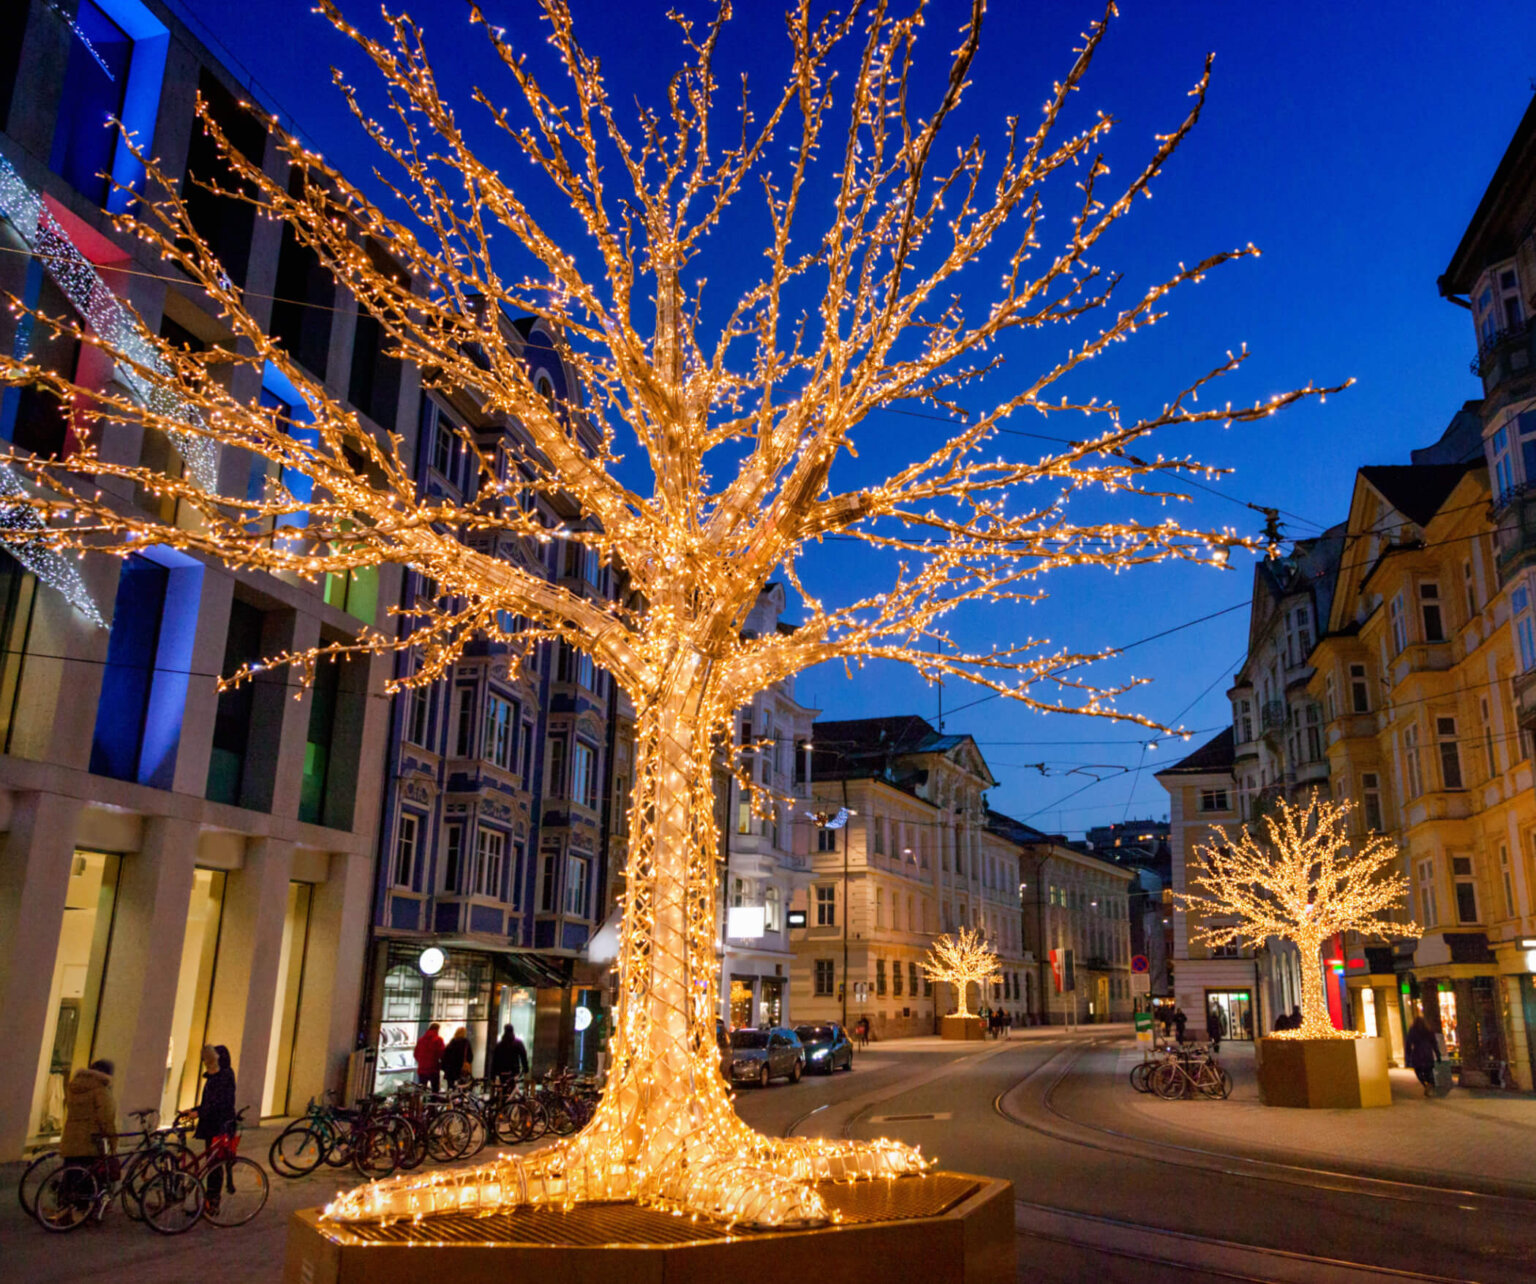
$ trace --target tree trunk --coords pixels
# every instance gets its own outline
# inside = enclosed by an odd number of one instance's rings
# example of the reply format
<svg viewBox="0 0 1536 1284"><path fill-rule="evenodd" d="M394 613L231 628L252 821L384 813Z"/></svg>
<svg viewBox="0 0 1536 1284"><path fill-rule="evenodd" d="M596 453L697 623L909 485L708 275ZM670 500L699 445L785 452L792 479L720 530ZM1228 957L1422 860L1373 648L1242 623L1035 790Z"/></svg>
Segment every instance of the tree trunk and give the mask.
<svg viewBox="0 0 1536 1284"><path fill-rule="evenodd" d="M897 1143L777 1139L757 1134L737 1117L720 1071L715 1032L717 1006L716 851L712 778L713 737L734 711L718 708L704 659L691 651L675 657L653 698L638 700L635 775L610 1072L601 1103L582 1133L529 1156L502 1158L477 1168L376 1182L349 1193L326 1210L335 1220L395 1220L448 1212L490 1212L519 1205L631 1200L735 1224L769 1228L819 1225L830 1217L813 1183L920 1172L925 1163L916 1152Z"/></svg>
<svg viewBox="0 0 1536 1284"><path fill-rule="evenodd" d="M1321 943L1317 941L1296 941L1300 957L1302 1022L1299 1030L1304 1037L1315 1038L1335 1037L1337 1033L1329 1016L1323 985L1323 972L1320 953Z"/></svg>

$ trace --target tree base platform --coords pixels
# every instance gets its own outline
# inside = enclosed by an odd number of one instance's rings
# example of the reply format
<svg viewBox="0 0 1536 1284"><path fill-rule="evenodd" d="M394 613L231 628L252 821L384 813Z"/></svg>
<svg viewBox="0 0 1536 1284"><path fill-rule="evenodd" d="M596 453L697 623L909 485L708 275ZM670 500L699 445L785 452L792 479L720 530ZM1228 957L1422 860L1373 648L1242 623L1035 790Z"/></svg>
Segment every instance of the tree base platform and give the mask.
<svg viewBox="0 0 1536 1284"><path fill-rule="evenodd" d="M422 1279L446 1279L458 1284L506 1284L507 1280L536 1279L542 1284L711 1284L753 1278L838 1280L841 1284L889 1284L894 1263L902 1276L934 1284L1010 1284L1017 1277L1013 1190L1010 1182L949 1172L852 1183L824 1183L817 1188L841 1221L817 1230L758 1232L733 1230L627 1203L579 1205L568 1211L534 1207L486 1217L448 1215L390 1225L321 1223L319 1209L301 1210L291 1218L283 1284L419 1284Z"/></svg>
<svg viewBox="0 0 1536 1284"><path fill-rule="evenodd" d="M1268 1106L1299 1108L1354 1108L1388 1106L1392 1104L1386 1040L1379 1038L1341 1039L1299 1039L1265 1038L1258 1041L1257 1078L1261 1101Z"/></svg>
<svg viewBox="0 0 1536 1284"><path fill-rule="evenodd" d="M973 1041L984 1040L987 1035L987 1023L977 1016L946 1015L942 1020L941 1029L942 1038L948 1040Z"/></svg>

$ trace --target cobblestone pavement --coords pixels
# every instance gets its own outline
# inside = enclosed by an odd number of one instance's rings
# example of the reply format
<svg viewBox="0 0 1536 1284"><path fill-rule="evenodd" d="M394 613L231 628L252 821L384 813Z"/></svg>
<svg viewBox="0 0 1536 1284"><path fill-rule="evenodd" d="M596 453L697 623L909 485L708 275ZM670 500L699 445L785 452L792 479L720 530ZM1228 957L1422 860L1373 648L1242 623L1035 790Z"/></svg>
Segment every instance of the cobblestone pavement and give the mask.
<svg viewBox="0 0 1536 1284"><path fill-rule="evenodd" d="M1114 1125L1135 1135L1262 1157L1310 1163L1327 1162L1346 1170L1440 1185L1462 1185L1528 1196L1536 1193L1536 1095L1491 1089L1454 1089L1448 1097L1426 1099L1412 1070L1392 1070L1393 1106L1366 1110L1287 1110L1266 1108L1259 1101L1252 1044L1223 1044L1220 1060L1234 1076L1233 1096L1218 1109L1201 1109L1202 1102L1166 1101L1129 1091L1113 1095L1120 1108ZM1132 1044L1119 1057L1122 1078L1142 1056ZM1099 1097L1094 1108L1102 1113L1108 1099Z"/></svg>

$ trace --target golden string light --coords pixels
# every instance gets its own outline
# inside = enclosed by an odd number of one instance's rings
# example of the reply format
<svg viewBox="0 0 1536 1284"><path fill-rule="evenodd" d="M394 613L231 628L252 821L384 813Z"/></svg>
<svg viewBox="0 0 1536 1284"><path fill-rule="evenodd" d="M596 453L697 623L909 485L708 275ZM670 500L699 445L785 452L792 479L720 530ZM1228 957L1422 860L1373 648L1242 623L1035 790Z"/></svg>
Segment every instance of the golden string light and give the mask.
<svg viewBox="0 0 1536 1284"><path fill-rule="evenodd" d="M333 1218L413 1218L443 1211L623 1198L745 1226L811 1225L830 1217L814 1183L920 1172L924 1158L896 1142L780 1140L741 1123L717 1066L716 843L710 766L738 708L786 677L824 661L898 660L934 680L961 678L1032 708L1155 723L1114 703L1141 680L1096 687L1076 671L1091 659L1030 637L984 648L957 645L945 617L976 604L1034 602L1044 573L1066 567L1126 568L1173 558L1218 565L1254 539L1157 520L1073 521L1068 501L1086 487L1169 503L1188 499L1158 478L1210 474L1196 460L1132 454L1134 443L1171 424L1256 422L1324 389L1308 387L1245 406L1195 404L1248 357L1239 349L1149 415L1053 391L1087 362L1165 316L1169 295L1255 249L1219 251L1124 302L1091 255L1196 124L1209 83L1209 62L1192 90L1194 105L1113 194L1097 151L1113 127L1107 115L1064 137L1060 120L1105 36L1114 5L1090 29L1032 131L1011 117L996 151L940 144L973 73L985 4L973 4L933 96L912 60L923 16L858 5L818 19L797 4L787 14L788 74L767 98L717 103L716 51L732 7L683 30L683 64L665 105L627 127L563 0L537 0L546 48L524 48L470 7L512 87L509 106L474 90L501 151L491 163L443 96L415 21L386 13L378 40L322 0L319 8L381 76L390 108L380 120L338 72L336 83L384 164L388 209L267 118L281 164L243 156L204 103L198 114L233 177L198 185L284 224L385 336L388 353L518 432L516 451L487 451L469 427L459 430L476 475L465 499L422 497L401 440L363 420L265 331L195 225L180 185L131 141L147 175L142 199L114 227L144 243L220 317L226 340L198 353L150 337L150 356L126 354L90 325L53 320L130 371L134 385L84 389L28 357L0 356L0 379L89 400L88 440L67 460L13 453L48 548L119 555L159 543L233 567L305 581L389 562L410 567L436 585L436 596L353 640L262 661L313 667L343 651L411 650L420 660L392 688L437 680L474 639L562 642L584 651L632 696L638 724L610 1072L602 1102L584 1131L535 1154L454 1173L378 1182L336 1200ZM837 490L833 473L870 413L914 403L966 420L945 440L869 485ZM270 463L263 493L203 486L103 449L123 429L192 435ZM706 335L702 253L735 204L765 198L761 259L729 243L735 263L762 262L761 274ZM981 393L1009 336L1096 315L1101 326L968 419L957 402ZM802 581L801 557L828 536L861 541L893 574L885 590L827 604ZM627 590L613 601L575 591L541 571L540 545L559 538L623 572ZM1021 412L1082 416L1090 430L1034 460L996 454L1007 419ZM742 631L763 584L777 575L803 600L801 626L756 637ZM543 395L519 317L536 317L577 390L568 405ZM1063 240L1041 259L1043 191L1059 170L1080 175ZM271 366L297 390L292 412L251 404L240 392ZM960 282L1002 264L1002 279L976 311L961 303ZM562 245L539 208L576 218L584 235ZM178 509L174 527L120 496L136 492ZM550 527L533 495L574 516ZM489 550L521 539L532 555L513 559ZM565 75L558 92L537 71L552 60Z"/></svg>
<svg viewBox="0 0 1536 1284"><path fill-rule="evenodd" d="M1294 942L1300 955L1302 1024L1296 1029L1275 1031L1273 1038L1357 1038L1359 1032L1334 1028L1324 998L1321 948L1331 937L1346 932L1387 939L1418 936L1417 926L1391 917L1408 896L1408 881L1400 871L1399 849L1388 836L1373 833L1357 846L1347 835L1345 823L1351 806L1313 793L1303 806L1278 798L1275 814L1264 816L1265 836L1256 838L1246 823L1235 840L1217 830L1211 842L1196 848L1190 893L1174 893L1181 911L1203 922L1191 939L1210 946L1245 944L1260 947L1270 936Z"/></svg>
<svg viewBox="0 0 1536 1284"><path fill-rule="evenodd" d="M962 927L956 934L937 937L931 947L929 957L920 965L929 979L950 984L955 988L958 998L957 1015L963 1018L971 1015L968 1005L967 986L973 982L978 985L979 993L984 999L987 984L1001 979L997 954L987 943L983 934L969 927Z"/></svg>

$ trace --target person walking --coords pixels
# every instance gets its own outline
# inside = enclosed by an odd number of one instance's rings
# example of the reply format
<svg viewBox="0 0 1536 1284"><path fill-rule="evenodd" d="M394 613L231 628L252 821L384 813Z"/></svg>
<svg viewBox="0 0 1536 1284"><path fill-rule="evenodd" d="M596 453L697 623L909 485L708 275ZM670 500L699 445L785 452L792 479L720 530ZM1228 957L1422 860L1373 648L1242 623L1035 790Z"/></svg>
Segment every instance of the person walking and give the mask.
<svg viewBox="0 0 1536 1284"><path fill-rule="evenodd" d="M414 1049L414 1057L417 1070L417 1084L430 1086L433 1091L441 1091L440 1074L441 1064L445 1046L441 1036L439 1023L433 1022L418 1040Z"/></svg>
<svg viewBox="0 0 1536 1284"><path fill-rule="evenodd" d="M460 1081L471 1068L473 1054L466 1027L460 1026L442 1052L441 1069L449 1090L457 1087Z"/></svg>
<svg viewBox="0 0 1536 1284"><path fill-rule="evenodd" d="M860 1048L867 1048L869 1043L870 1029L870 1024L867 1016L861 1016L856 1025L856 1032L859 1042Z"/></svg>
<svg viewBox="0 0 1536 1284"><path fill-rule="evenodd" d="M1187 1016L1181 1007L1174 1007L1173 1022L1176 1032L1177 1043L1184 1044L1187 1022Z"/></svg>
<svg viewBox="0 0 1536 1284"><path fill-rule="evenodd" d="M492 1056L491 1075L496 1078L525 1075L529 1072L529 1061L525 1046L518 1037L512 1025L508 1024L504 1028L503 1034L495 1046Z"/></svg>
<svg viewBox="0 0 1536 1284"><path fill-rule="evenodd" d="M1224 1030L1224 1022L1219 1007L1212 1003L1208 1008L1206 1024L1207 1034L1213 1053L1218 1053L1221 1040Z"/></svg>
<svg viewBox="0 0 1536 1284"><path fill-rule="evenodd" d="M214 1140L233 1132L236 1125L236 1081L227 1047L223 1045L204 1046L202 1054L205 1082L197 1110L197 1122L193 1137L204 1142L205 1154L213 1148ZM226 1163L216 1171L211 1170L211 1182L207 1187L206 1203L210 1211L217 1213L226 1185L233 1194L233 1178Z"/></svg>
<svg viewBox="0 0 1536 1284"><path fill-rule="evenodd" d="M1434 1067L1440 1056L1437 1040L1422 1015L1415 1018L1411 1025L1405 1040L1406 1059L1421 1083L1426 1097L1433 1096L1435 1091Z"/></svg>

